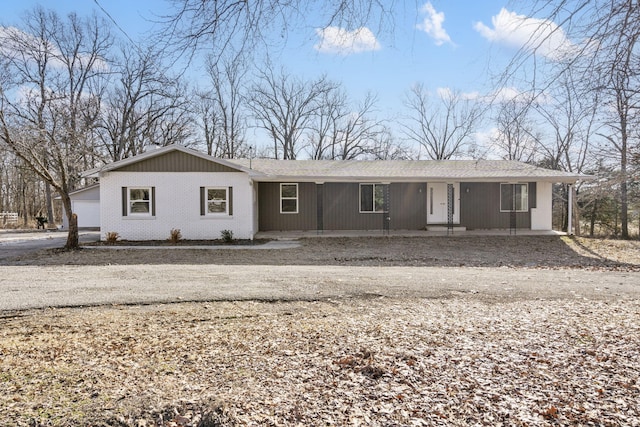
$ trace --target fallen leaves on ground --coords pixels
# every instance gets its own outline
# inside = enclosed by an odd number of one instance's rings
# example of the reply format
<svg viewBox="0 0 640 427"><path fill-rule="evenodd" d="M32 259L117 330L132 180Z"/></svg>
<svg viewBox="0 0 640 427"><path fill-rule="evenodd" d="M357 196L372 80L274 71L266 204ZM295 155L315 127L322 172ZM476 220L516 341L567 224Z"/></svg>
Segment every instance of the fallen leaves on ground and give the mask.
<svg viewBox="0 0 640 427"><path fill-rule="evenodd" d="M119 426L344 425L382 426L393 425L492 425L573 425L640 426L640 302L634 300L602 301L574 300L515 300L511 302L478 301L470 298L414 299L360 298L304 302L216 302L147 306L41 310L20 313L0 319L0 425L39 426L107 425Z"/></svg>

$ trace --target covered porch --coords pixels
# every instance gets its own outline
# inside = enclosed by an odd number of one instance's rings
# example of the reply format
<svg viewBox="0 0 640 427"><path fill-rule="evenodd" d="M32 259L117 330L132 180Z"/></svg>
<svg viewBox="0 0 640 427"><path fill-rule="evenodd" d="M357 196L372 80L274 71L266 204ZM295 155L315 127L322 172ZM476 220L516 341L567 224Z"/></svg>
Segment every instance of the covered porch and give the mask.
<svg viewBox="0 0 640 427"><path fill-rule="evenodd" d="M448 231L445 226L445 229L436 231L430 230L346 230L318 231L314 230L304 231L263 231L259 232L255 235L255 239L283 240L290 240L304 238L328 238L351 237L427 237L446 236L450 237L463 236L507 236L511 235L524 236L560 236L567 235L567 233L553 230L539 230L519 229L515 231L508 229L497 229L475 230L458 229L454 228L453 231Z"/></svg>

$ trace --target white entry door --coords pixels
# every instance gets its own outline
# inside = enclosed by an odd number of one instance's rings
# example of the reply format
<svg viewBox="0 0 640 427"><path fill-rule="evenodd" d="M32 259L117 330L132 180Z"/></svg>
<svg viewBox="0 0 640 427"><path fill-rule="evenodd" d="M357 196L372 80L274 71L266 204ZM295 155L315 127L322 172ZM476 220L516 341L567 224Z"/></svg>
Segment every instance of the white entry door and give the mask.
<svg viewBox="0 0 640 427"><path fill-rule="evenodd" d="M453 203L451 206L452 210L453 224L459 224L459 183L429 183L427 191L427 224L444 224L448 223L449 202L449 192L451 192L451 199Z"/></svg>

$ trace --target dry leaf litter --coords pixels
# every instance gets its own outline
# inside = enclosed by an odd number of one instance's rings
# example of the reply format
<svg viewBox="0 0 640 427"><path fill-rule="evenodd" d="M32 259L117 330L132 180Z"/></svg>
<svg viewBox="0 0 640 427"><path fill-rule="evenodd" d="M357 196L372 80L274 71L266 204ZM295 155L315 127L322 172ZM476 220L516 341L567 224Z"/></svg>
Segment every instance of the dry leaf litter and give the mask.
<svg viewBox="0 0 640 427"><path fill-rule="evenodd" d="M0 426L263 426L343 425L356 426L544 426L549 425L640 426L640 301L632 299L589 300L576 297L558 300L524 299L515 294L513 300L477 298L468 295L436 299L347 298L334 300L287 302L215 302L144 306L49 309L0 314ZM460 266L512 267L525 270L572 268L637 272L640 268L640 242L573 238L511 236L474 238L303 239L301 248L278 251L224 251L156 250L156 257L136 250L60 252L50 251L11 260L7 264L80 265L177 263L357 265Z"/></svg>
<svg viewBox="0 0 640 427"><path fill-rule="evenodd" d="M308 302L228 302L33 311L2 319L0 334L0 425L35 426L101 425L121 426L344 425L364 426L569 425L640 426L640 302L631 300L609 301L584 300L491 302L460 298L434 300L365 298Z"/></svg>

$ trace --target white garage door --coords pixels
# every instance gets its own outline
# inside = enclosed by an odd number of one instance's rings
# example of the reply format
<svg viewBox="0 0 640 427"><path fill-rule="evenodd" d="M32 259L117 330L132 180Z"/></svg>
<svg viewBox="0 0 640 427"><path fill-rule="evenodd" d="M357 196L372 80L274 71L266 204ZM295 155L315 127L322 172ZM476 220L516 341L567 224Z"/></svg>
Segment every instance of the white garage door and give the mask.
<svg viewBox="0 0 640 427"><path fill-rule="evenodd" d="M79 200L77 201L72 201L72 206L73 212L77 214L78 220L78 227L100 227L100 205L99 201L91 200Z"/></svg>

